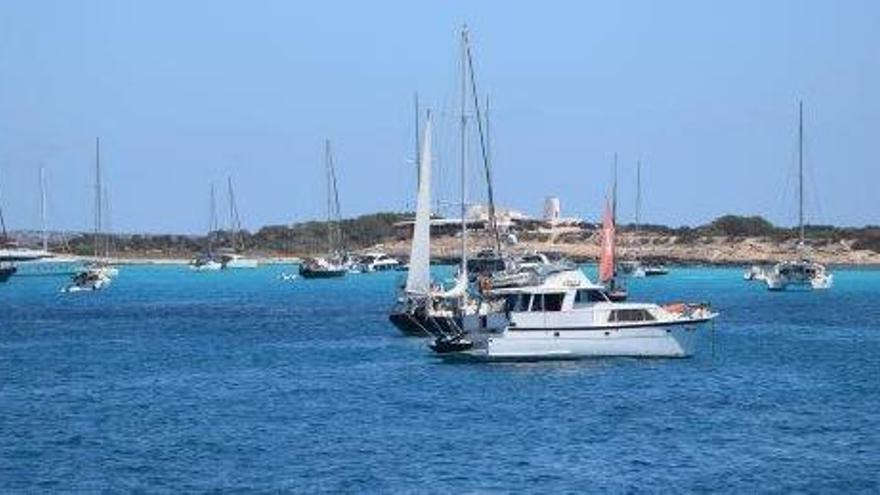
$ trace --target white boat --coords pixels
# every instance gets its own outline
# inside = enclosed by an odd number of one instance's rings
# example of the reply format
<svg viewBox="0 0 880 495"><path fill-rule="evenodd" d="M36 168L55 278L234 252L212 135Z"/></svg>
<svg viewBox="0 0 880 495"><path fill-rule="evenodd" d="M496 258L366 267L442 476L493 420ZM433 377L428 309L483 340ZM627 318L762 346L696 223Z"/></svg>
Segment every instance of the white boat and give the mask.
<svg viewBox="0 0 880 495"><path fill-rule="evenodd" d="M190 270L197 272L202 272L217 271L223 268L223 265L214 252L215 234L218 229L218 225L216 211L216 199L214 185L212 182L210 186L209 219L208 231L205 237L206 247L204 252L194 257L189 263Z"/></svg>
<svg viewBox="0 0 880 495"><path fill-rule="evenodd" d="M244 241L242 238L242 233L241 222L233 187L231 176L227 176L227 184L230 218L230 226L232 249L221 250L219 254L219 261L222 265L222 269L253 269L259 266L258 260L247 257L241 253L245 250Z"/></svg>
<svg viewBox="0 0 880 495"><path fill-rule="evenodd" d="M359 255L359 260L357 264L361 272L366 273L385 271L392 271L397 269L401 264L399 260L384 253L378 252L370 252Z"/></svg>
<svg viewBox="0 0 880 495"><path fill-rule="evenodd" d="M799 185L798 189L799 209L799 240L797 247L799 256L794 260L785 260L774 265L764 278L768 291L781 291L789 289L811 290L816 289L830 289L833 283L833 276L824 265L809 259L807 247L805 241L804 218L803 137L803 105L800 101L799 106L798 146Z"/></svg>
<svg viewBox="0 0 880 495"><path fill-rule="evenodd" d="M405 285L398 295L389 315L389 321L405 335L420 336L428 336L432 333L427 325L429 313L431 309L432 287L430 271L430 219L431 213L432 133L430 112L427 117L423 138L420 145L417 138L416 160L418 167L418 172L416 210L406 281ZM418 108L416 124L418 128ZM394 269L400 269L399 265Z"/></svg>
<svg viewBox="0 0 880 495"><path fill-rule="evenodd" d="M111 284L112 280L111 272L104 267L90 267L78 273L72 278L71 283L63 288L62 291L68 293L99 290L107 288Z"/></svg>
<svg viewBox="0 0 880 495"><path fill-rule="evenodd" d="M743 275L743 279L747 281L764 281L766 277L767 273L767 268L763 267L759 265L752 265L747 269Z"/></svg>
<svg viewBox="0 0 880 495"><path fill-rule="evenodd" d="M806 260L786 261L777 264L763 277L769 291L776 291L796 289L809 290L829 289L833 284L833 275L827 271L824 265Z"/></svg>
<svg viewBox="0 0 880 495"><path fill-rule="evenodd" d="M351 272L354 265L350 257L344 254L339 199L338 188L332 154L331 144L328 138L325 142L325 169L327 184L327 217L328 255L309 258L302 263L299 268L299 275L306 279L340 278Z"/></svg>
<svg viewBox="0 0 880 495"><path fill-rule="evenodd" d="M645 277L645 271L640 261L622 261L617 264L618 272L622 275L633 278L640 278Z"/></svg>
<svg viewBox="0 0 880 495"><path fill-rule="evenodd" d="M455 359L482 360L531 360L626 356L631 357L685 357L693 355L698 328L718 316L708 306L677 303L663 306L651 303L624 303L608 301L604 286L592 283L579 269L550 274L542 283L532 286L501 289L491 292L495 300L482 304L495 307L490 311L478 311L471 318L472 322L462 321L458 323L464 332L454 339L437 339L431 348L444 357Z"/></svg>
<svg viewBox="0 0 880 495"><path fill-rule="evenodd" d="M220 258L220 262L222 269L250 269L257 268L259 264L258 260L252 258L248 258L243 255L236 253L221 253Z"/></svg>
<svg viewBox="0 0 880 495"><path fill-rule="evenodd" d="M102 186L100 160L100 139L96 138L95 188L94 251L94 259L72 277L71 283L62 289L63 292L93 291L108 288L113 278L119 274L119 269L109 264L110 239L102 233L104 222L103 211L106 193Z"/></svg>

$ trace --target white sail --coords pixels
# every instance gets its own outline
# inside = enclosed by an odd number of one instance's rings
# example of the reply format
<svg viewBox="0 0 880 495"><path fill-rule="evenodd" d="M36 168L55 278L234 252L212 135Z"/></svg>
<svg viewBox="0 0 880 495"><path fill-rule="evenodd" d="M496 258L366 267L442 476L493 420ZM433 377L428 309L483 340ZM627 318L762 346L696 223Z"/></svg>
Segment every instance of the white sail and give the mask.
<svg viewBox="0 0 880 495"><path fill-rule="evenodd" d="M424 132L424 136L419 163L419 179L416 212L406 286L406 292L413 294L427 295L430 289L430 221L431 211L430 207L431 173L431 120L429 114Z"/></svg>
<svg viewBox="0 0 880 495"><path fill-rule="evenodd" d="M456 279L455 285L450 289L435 295L441 298L448 299L455 299L464 297L467 293L469 284L466 268L464 270L460 270Z"/></svg>

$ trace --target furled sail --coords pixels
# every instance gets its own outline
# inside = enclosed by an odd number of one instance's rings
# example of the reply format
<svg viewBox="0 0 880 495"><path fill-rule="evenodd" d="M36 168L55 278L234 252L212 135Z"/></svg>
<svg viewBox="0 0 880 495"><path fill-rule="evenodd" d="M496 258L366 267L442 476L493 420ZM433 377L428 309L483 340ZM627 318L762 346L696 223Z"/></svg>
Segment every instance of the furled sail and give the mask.
<svg viewBox="0 0 880 495"><path fill-rule="evenodd" d="M612 209L606 200L606 206L604 214L601 236L601 248L599 268L599 280L602 284L614 279L614 263L615 228Z"/></svg>
<svg viewBox="0 0 880 495"><path fill-rule="evenodd" d="M431 173L431 119L429 113L425 128L419 163L419 179L416 212L410 256L409 267L405 289L407 293L425 295L429 294L430 286L430 221L431 211L430 207Z"/></svg>

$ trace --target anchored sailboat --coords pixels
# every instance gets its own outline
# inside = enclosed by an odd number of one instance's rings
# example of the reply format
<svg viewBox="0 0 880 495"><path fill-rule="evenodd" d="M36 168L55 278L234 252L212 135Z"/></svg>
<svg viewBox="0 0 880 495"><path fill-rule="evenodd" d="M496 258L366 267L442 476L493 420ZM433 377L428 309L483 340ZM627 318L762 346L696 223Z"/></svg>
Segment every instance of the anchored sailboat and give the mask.
<svg viewBox="0 0 880 495"><path fill-rule="evenodd" d="M214 240L215 234L218 229L216 214L216 201L214 184L211 182L210 191L209 214L208 231L206 235L206 247L205 251L191 260L189 265L191 270L196 271L214 271L222 269L223 265L217 258L214 252Z"/></svg>
<svg viewBox="0 0 880 495"><path fill-rule="evenodd" d="M798 196L799 208L798 219L799 241L797 247L799 259L791 261L782 261L778 263L764 276L764 280L769 290L778 291L789 289L826 289L831 287L833 282L833 276L824 265L810 260L808 256L808 249L805 242L804 207L803 147L803 101L799 105L798 146Z"/></svg>
<svg viewBox="0 0 880 495"><path fill-rule="evenodd" d="M345 276L350 270L345 256L342 251L342 241L341 220L338 191L335 170L333 163L330 140L325 141L325 164L327 180L327 207L328 255L324 257L315 257L307 260L300 266L299 273L304 278L336 278Z"/></svg>
<svg viewBox="0 0 880 495"><path fill-rule="evenodd" d="M389 320L400 330L407 335L426 336L431 335L429 318L431 310L432 286L430 274L431 171L432 164L431 149L432 144L431 131L431 118L429 112L426 123L418 163L418 180L416 210L407 276L405 285L389 315Z"/></svg>
<svg viewBox="0 0 880 495"><path fill-rule="evenodd" d="M93 250L93 261L83 270L74 275L70 284L63 289L64 292L94 291L106 288L110 285L112 278L118 274L118 269L109 264L110 239L102 233L104 224L103 207L106 200L102 183L100 153L100 138L96 138L95 184Z"/></svg>
<svg viewBox="0 0 880 495"><path fill-rule="evenodd" d="M244 257L244 242L242 234L241 222L231 176L227 176L227 188L229 208L229 217L231 248L220 251L220 261L223 269L250 269L257 268L259 262L255 259Z"/></svg>

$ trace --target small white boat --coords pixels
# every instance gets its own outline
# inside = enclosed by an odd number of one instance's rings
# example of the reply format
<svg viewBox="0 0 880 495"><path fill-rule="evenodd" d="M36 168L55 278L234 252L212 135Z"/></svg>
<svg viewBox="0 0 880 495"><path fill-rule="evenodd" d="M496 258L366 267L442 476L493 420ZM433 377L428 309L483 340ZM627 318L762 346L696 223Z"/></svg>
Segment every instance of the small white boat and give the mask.
<svg viewBox="0 0 880 495"><path fill-rule="evenodd" d="M359 256L359 261L357 262L360 272L367 273L396 270L400 265L400 261L384 253L378 252L370 252Z"/></svg>
<svg viewBox="0 0 880 495"><path fill-rule="evenodd" d="M70 284L63 288L61 292L71 293L85 291L94 291L107 288L111 283L112 279L110 270L105 267L96 266L85 269L73 276Z"/></svg>
<svg viewBox="0 0 880 495"><path fill-rule="evenodd" d="M830 289L833 283L833 275L827 272L823 265L806 260L786 261L778 263L765 275L764 280L769 290L774 291L780 291L790 289L813 290Z"/></svg>
<svg viewBox="0 0 880 495"><path fill-rule="evenodd" d="M258 267L259 263L256 259L247 258L240 254L236 253L226 253L221 254L220 261L222 269L253 269Z"/></svg>
<svg viewBox="0 0 880 495"><path fill-rule="evenodd" d="M627 277L636 278L640 278L645 277L646 273L644 268L640 261L620 261L617 266L619 274Z"/></svg>
<svg viewBox="0 0 880 495"><path fill-rule="evenodd" d="M687 357L693 354L698 328L718 316L707 305L677 303L662 306L650 303L619 303L609 301L603 286L590 282L580 270L570 270L549 275L540 285L496 290L491 294L500 299L486 304L495 306L491 312L479 311L473 316L478 322L478 330L463 320L458 324L465 331L453 338L438 338L431 347L444 358L491 361L496 360L532 360L622 356L635 357Z"/></svg>
<svg viewBox="0 0 880 495"><path fill-rule="evenodd" d="M767 268L757 265L753 265L747 269L743 275L743 279L747 281L765 281L767 273Z"/></svg>
<svg viewBox="0 0 880 495"><path fill-rule="evenodd" d="M217 271L222 269L223 267L222 263L209 255L203 255L195 258L190 261L189 266L190 270L198 272Z"/></svg>

